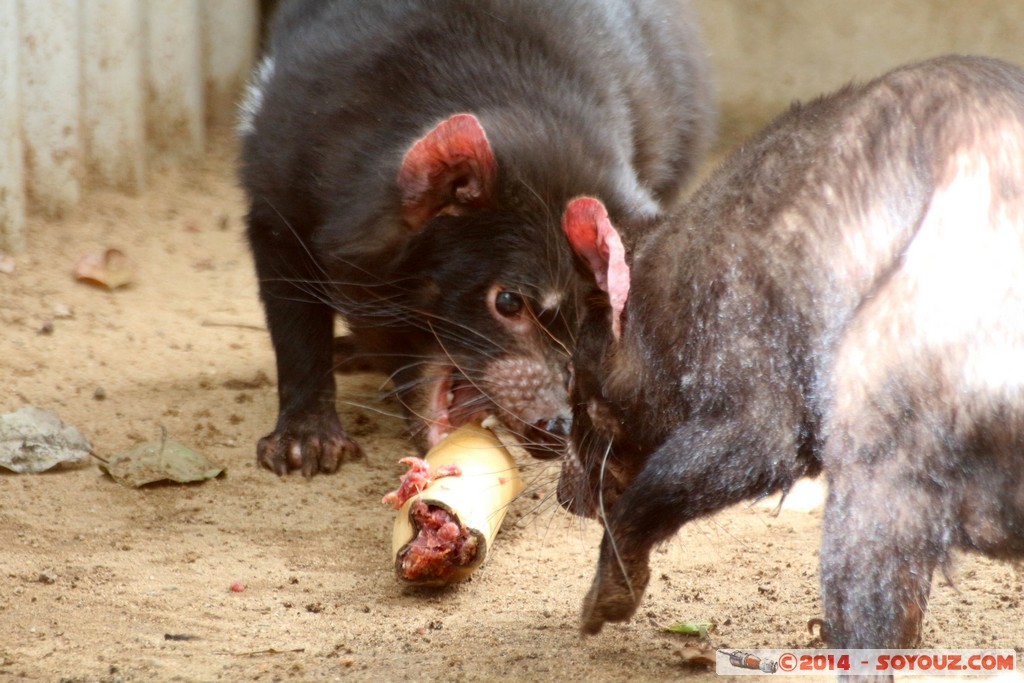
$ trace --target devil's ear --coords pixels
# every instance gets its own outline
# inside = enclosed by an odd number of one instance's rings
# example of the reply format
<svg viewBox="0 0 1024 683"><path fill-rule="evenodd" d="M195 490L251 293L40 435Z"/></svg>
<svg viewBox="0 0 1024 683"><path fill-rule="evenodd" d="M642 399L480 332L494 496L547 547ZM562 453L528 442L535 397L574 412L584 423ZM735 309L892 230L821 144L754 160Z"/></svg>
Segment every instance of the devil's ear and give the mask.
<svg viewBox="0 0 1024 683"><path fill-rule="evenodd" d="M619 235L610 221L605 207L599 200L589 197L580 197L569 202L563 216L563 229L573 250L590 269L599 288L607 294L612 311L611 325L614 338L618 339L621 333L623 311L630 287L630 272L625 260L625 251Z"/></svg>
<svg viewBox="0 0 1024 683"><path fill-rule="evenodd" d="M403 219L410 228L419 229L427 221L437 215L462 213L467 207L478 208L493 205L497 167L490 144L478 119L473 114L459 113L439 123L409 148L402 161L397 180L401 195Z"/></svg>

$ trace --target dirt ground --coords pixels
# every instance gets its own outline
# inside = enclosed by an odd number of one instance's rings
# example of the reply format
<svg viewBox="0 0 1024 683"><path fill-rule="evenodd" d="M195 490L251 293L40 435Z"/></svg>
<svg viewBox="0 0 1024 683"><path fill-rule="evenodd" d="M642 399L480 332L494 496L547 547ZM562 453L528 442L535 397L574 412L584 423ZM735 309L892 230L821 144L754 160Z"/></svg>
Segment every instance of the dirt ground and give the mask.
<svg viewBox="0 0 1024 683"><path fill-rule="evenodd" d="M274 361L243 236L243 201L234 179L231 139L225 134L201 163L160 169L142 197L95 192L73 217L60 221L31 220L29 251L14 258L14 272L0 275L0 413L31 405L49 408L83 431L103 458L158 437L161 429L227 467L227 476L200 484L127 488L102 475L95 461L39 475L0 474L0 681L360 681L513 680L630 681L716 678L714 672L682 664L691 639L661 631L661 626L679 620L715 622L714 647L781 648L821 645L806 630L807 619L821 615L816 570L820 510L797 503L773 516L773 504L744 505L688 526L654 554L651 586L635 619L584 639L577 631L578 608L590 582L601 529L570 517L551 502L555 465L528 464L529 491L514 504L488 561L466 584L429 592L404 591L393 574L389 545L394 514L379 503L404 468L396 462L414 451L402 438L396 407L379 398L380 375L340 377L339 408L370 456L332 476L279 478L255 466L255 442L275 421ZM1024 583L1019 569L973 557L960 557L947 578L937 577L924 633L930 648L1024 648ZM69 269L80 253L105 245L118 246L139 264L137 279L130 287L110 293L72 280ZM235 580L246 584L243 593L229 590Z"/></svg>

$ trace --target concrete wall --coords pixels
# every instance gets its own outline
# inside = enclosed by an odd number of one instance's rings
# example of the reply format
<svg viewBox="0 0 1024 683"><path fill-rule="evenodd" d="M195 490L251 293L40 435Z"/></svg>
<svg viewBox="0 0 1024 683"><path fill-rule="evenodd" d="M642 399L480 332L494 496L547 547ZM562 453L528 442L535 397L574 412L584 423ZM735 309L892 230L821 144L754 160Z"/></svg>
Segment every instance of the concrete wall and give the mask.
<svg viewBox="0 0 1024 683"><path fill-rule="evenodd" d="M24 234L26 209L55 219L70 215L82 195L92 187L109 187L135 193L145 188L147 163L153 153L170 153L185 160L203 152L208 127L230 124L236 116L235 103L257 52L260 0L0 0L0 249L16 251L24 247L29 236Z"/></svg>
<svg viewBox="0 0 1024 683"><path fill-rule="evenodd" d="M852 80L866 80L902 63L950 52L976 53L1000 57L1024 65L1024 0L693 0L702 24L713 59L722 109L722 131L726 144L765 122L796 99L805 99L833 90Z"/></svg>

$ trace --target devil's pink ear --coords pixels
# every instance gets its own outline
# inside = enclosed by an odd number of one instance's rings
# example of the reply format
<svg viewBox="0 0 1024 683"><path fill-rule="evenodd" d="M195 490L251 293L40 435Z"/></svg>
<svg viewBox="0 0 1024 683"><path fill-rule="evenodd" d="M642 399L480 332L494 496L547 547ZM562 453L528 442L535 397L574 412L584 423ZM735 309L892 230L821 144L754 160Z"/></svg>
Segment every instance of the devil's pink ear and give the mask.
<svg viewBox="0 0 1024 683"><path fill-rule="evenodd" d="M604 205L599 200L588 197L580 197L570 201L563 216L563 229L573 250L589 267L599 288L608 295L612 310L612 329L614 338L618 339L621 333L622 315L630 286L630 272L625 260L625 251L619 235L611 223Z"/></svg>
<svg viewBox="0 0 1024 683"><path fill-rule="evenodd" d="M497 167L490 144L478 119L471 113L456 114L441 122L413 144L404 156L397 179L402 201L402 216L407 225L417 230L428 220L439 214L459 214L468 207L479 208L491 205L494 199Z"/></svg>

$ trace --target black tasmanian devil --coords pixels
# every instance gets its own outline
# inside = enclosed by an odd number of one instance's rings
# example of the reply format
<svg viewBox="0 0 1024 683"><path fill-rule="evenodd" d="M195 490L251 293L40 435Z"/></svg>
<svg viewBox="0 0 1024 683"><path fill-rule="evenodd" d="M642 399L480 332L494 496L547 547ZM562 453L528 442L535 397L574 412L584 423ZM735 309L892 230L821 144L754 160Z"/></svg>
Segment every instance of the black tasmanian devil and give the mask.
<svg viewBox="0 0 1024 683"><path fill-rule="evenodd" d="M676 0L294 0L280 8L271 31L270 51L256 72L241 112L242 180L249 198L248 233L277 362L280 410L276 428L258 444L258 462L274 471L330 472L363 452L344 430L336 413L331 352L351 363L365 362L390 374L409 419L410 433L421 448L429 447L448 430L483 413L495 413L541 453L568 421L564 370L579 284L558 221L569 199L581 193L600 197L615 218L650 215L674 200L708 141L713 116L705 56L687 5ZM334 314L342 315L350 333L332 346Z"/></svg>
<svg viewBox="0 0 1024 683"><path fill-rule="evenodd" d="M576 513L601 516L606 527L594 582L584 602L582 629L591 633L633 614L648 582L650 551L688 521L742 500L789 488L799 477L824 470L828 485L820 563L827 642L841 648L909 647L917 644L934 569L945 566L955 548L1005 558L1024 556L1024 70L987 58L945 57L897 69L874 81L792 108L730 158L678 212L656 222L627 256L600 202L584 197L569 204L562 223L583 271L591 273L592 293L574 355L572 444L563 466L558 497Z"/></svg>

